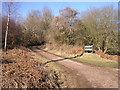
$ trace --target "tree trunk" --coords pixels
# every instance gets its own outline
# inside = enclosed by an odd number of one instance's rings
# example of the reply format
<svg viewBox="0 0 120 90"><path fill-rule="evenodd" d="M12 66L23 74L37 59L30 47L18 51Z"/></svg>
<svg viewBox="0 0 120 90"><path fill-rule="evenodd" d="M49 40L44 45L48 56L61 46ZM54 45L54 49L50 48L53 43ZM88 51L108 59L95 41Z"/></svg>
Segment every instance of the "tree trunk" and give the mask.
<svg viewBox="0 0 120 90"><path fill-rule="evenodd" d="M99 52L101 49L99 46L98 48Z"/></svg>
<svg viewBox="0 0 120 90"><path fill-rule="evenodd" d="M104 53L106 53L108 49L108 44L109 38L107 36L105 43Z"/></svg>
<svg viewBox="0 0 120 90"><path fill-rule="evenodd" d="M8 12L7 23L6 30L5 39L4 50L7 51L7 43L8 31L10 18L10 12Z"/></svg>
<svg viewBox="0 0 120 90"><path fill-rule="evenodd" d="M107 47L105 48L103 53L105 54L107 51Z"/></svg>

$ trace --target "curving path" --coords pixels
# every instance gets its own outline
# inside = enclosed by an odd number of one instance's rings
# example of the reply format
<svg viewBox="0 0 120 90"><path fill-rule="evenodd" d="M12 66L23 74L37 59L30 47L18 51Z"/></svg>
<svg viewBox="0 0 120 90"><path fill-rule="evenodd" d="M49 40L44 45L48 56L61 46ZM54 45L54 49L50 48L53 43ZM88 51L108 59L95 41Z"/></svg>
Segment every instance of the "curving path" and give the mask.
<svg viewBox="0 0 120 90"><path fill-rule="evenodd" d="M85 87L90 88L90 87L97 88L118 88L118 69L110 68L100 67L89 65L82 63L74 61L70 59L65 58L49 53L42 50L36 49L33 50L42 56L50 60L51 61L49 61L44 64L49 64L54 62L58 63L66 68L68 68L66 69L71 71L68 73L72 75L71 81L72 80L70 83L70 87L72 87L73 84L77 84L74 88L76 87L77 88L81 87L82 88L87 88ZM82 84L80 82L84 82ZM83 78L80 77L85 77ZM76 83L73 82L75 81ZM83 85L83 87L81 86L82 85Z"/></svg>

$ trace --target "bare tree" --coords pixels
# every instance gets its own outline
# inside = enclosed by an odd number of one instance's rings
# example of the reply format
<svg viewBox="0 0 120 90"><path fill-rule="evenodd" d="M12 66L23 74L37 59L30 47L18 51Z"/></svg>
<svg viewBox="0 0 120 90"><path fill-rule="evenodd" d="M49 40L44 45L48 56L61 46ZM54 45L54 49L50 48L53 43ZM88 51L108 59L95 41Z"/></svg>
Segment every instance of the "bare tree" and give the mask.
<svg viewBox="0 0 120 90"><path fill-rule="evenodd" d="M49 28L50 24L50 22L51 22L53 17L52 10L50 8L46 7L45 6L42 10L42 19L43 29L46 30Z"/></svg>
<svg viewBox="0 0 120 90"><path fill-rule="evenodd" d="M33 45L38 44L39 44L43 42L44 40L43 35L43 31L44 31L42 27L44 26L42 26L42 22L41 18L42 20L41 12L37 10L34 10L30 11L25 21L24 22L23 27L26 29L23 30L24 36L24 38L25 44L31 45L35 44Z"/></svg>
<svg viewBox="0 0 120 90"><path fill-rule="evenodd" d="M9 1L11 2L4 2L3 5L3 13L7 16L7 20L6 29L5 38L4 49L7 50L7 42L8 34L9 26L11 15L15 13L17 8L16 9L17 5L16 3L15 3L11 0Z"/></svg>
<svg viewBox="0 0 120 90"><path fill-rule="evenodd" d="M47 41L47 37L46 33L49 32L50 23L51 23L53 17L51 9L47 8L49 7L44 7L42 10L42 12L38 10L31 10L28 15L25 21L24 22L23 26L24 28L23 32L24 34L24 39L25 43L28 43L30 45L41 44Z"/></svg>
<svg viewBox="0 0 120 90"><path fill-rule="evenodd" d="M76 36L75 29L73 26L76 21L78 12L75 10L71 8L67 7L64 9L60 10L60 16L58 16L54 17L54 18L51 23L51 29L52 31L50 32L55 32L50 35L52 35L51 38L52 36L52 41L63 44L75 44L76 40Z"/></svg>
<svg viewBox="0 0 120 90"><path fill-rule="evenodd" d="M86 26L88 30L89 31L85 33L89 33L89 38L88 38L85 40L89 43L86 44L93 44L97 49L101 50L105 53L112 49L113 48L114 48L118 45L116 44L117 38L117 34L116 34L118 29L117 28L117 10L112 6L103 6L105 7L97 8L92 8L87 11L81 15L82 19L82 20Z"/></svg>
<svg viewBox="0 0 120 90"><path fill-rule="evenodd" d="M43 33L45 38L44 38L46 42L50 42L50 39L52 39L51 34L52 36L52 33L50 29L50 26L52 21L54 17L52 10L46 6L42 9L42 24L41 22L42 29L45 31Z"/></svg>

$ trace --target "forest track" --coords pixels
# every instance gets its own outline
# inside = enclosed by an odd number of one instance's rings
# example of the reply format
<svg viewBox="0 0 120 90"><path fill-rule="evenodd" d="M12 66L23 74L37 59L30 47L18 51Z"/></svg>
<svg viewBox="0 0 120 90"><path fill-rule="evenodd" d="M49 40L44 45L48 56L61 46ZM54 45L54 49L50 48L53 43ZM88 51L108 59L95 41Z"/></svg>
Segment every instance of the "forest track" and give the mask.
<svg viewBox="0 0 120 90"><path fill-rule="evenodd" d="M62 69L66 70L66 74L67 72L69 76L67 77L68 79L69 84L70 88L92 88L90 87L95 88L118 88L118 69L113 68L99 67L95 66L82 63L71 60L73 59L64 58L54 54L38 49L33 49L33 51L34 51L40 55L50 60L45 63L45 64L56 63L57 63L63 66L64 68Z"/></svg>

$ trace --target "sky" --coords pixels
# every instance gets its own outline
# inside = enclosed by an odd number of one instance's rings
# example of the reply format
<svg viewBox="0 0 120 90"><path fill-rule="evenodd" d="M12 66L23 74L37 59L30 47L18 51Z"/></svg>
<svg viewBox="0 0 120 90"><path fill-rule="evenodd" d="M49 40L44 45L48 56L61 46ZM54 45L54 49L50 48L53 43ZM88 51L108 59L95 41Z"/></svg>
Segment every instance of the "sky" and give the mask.
<svg viewBox="0 0 120 90"><path fill-rule="evenodd" d="M116 7L117 9L118 7L118 3L116 2L21 2L20 5L20 12L19 13L24 17L26 17L28 14L30 10L40 10L40 11L46 6L50 8L55 16L59 15L59 10L64 9L66 7L71 7L73 9L77 10L79 12L85 11L91 7L99 7L97 8L109 5L112 5Z"/></svg>

